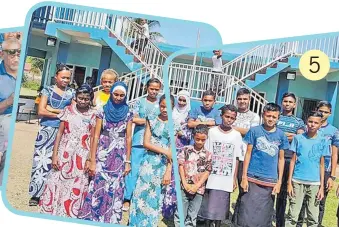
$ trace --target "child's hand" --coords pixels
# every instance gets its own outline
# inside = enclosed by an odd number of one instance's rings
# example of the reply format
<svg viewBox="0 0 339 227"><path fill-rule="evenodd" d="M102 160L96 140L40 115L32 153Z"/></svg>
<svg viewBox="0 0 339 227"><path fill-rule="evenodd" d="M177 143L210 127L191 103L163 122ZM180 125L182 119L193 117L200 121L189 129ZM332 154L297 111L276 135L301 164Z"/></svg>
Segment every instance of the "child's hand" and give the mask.
<svg viewBox="0 0 339 227"><path fill-rule="evenodd" d="M52 158L52 168L58 171L59 169L59 162L58 155L53 155Z"/></svg>
<svg viewBox="0 0 339 227"><path fill-rule="evenodd" d="M329 178L326 185L326 191L328 191L332 190L333 186L333 182L332 178Z"/></svg>
<svg viewBox="0 0 339 227"><path fill-rule="evenodd" d="M244 192L248 192L248 181L247 177L245 178L243 178L241 184L242 189L243 187Z"/></svg>
<svg viewBox="0 0 339 227"><path fill-rule="evenodd" d="M88 172L90 165L90 161L88 160L86 160L84 170L86 172Z"/></svg>
<svg viewBox="0 0 339 227"><path fill-rule="evenodd" d="M237 187L238 183L236 178L234 178L233 183L233 192Z"/></svg>
<svg viewBox="0 0 339 227"><path fill-rule="evenodd" d="M196 184L192 184L190 189L189 193L194 194L196 194L197 190L199 189Z"/></svg>
<svg viewBox="0 0 339 227"><path fill-rule="evenodd" d="M46 108L47 111L52 112L53 112L53 108L51 106L47 105Z"/></svg>
<svg viewBox="0 0 339 227"><path fill-rule="evenodd" d="M184 190L187 192L190 192L191 188L191 185L186 183L183 183Z"/></svg>
<svg viewBox="0 0 339 227"><path fill-rule="evenodd" d="M273 189L272 194L274 195L279 194L281 187L281 183L280 182L276 183L276 184Z"/></svg>
<svg viewBox="0 0 339 227"><path fill-rule="evenodd" d="M89 174L90 176L94 176L95 174L96 166L96 162L92 160L90 163L89 170Z"/></svg>
<svg viewBox="0 0 339 227"><path fill-rule="evenodd" d="M289 196L291 197L295 197L294 191L293 188L292 183L288 183L287 191Z"/></svg>
<svg viewBox="0 0 339 227"><path fill-rule="evenodd" d="M172 153L170 148L168 149L164 149L164 153L163 151L164 155L168 158L166 159L172 160Z"/></svg>
<svg viewBox="0 0 339 227"><path fill-rule="evenodd" d="M317 194L317 200L320 201L324 198L324 188L321 186L319 189L319 190Z"/></svg>
<svg viewBox="0 0 339 227"><path fill-rule="evenodd" d="M129 163L125 163L125 167L124 176L126 176L130 173L131 169L131 164Z"/></svg>
<svg viewBox="0 0 339 227"><path fill-rule="evenodd" d="M166 171L163 178L162 184L165 185L169 185L171 181L171 172L170 171Z"/></svg>

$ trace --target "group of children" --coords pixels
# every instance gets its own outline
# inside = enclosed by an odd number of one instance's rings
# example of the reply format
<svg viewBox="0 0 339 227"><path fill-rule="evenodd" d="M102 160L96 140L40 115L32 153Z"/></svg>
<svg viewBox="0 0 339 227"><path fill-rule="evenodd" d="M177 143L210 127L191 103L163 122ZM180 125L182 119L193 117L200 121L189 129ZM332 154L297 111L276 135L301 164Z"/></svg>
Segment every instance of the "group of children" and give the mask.
<svg viewBox="0 0 339 227"><path fill-rule="evenodd" d="M274 103L268 103L263 109L261 125L259 115L249 111L250 93L247 89L243 88L237 92L237 107L231 104L223 106L220 111L213 107L215 100L215 94L211 91L206 91L202 98L202 105L190 112L187 119L188 131L193 129L190 144L178 149L178 158L185 222L185 226L196 226L197 218L202 219L206 226L221 226L221 222L228 218L230 206L230 194L239 186L239 194L232 219L233 225L246 227L259 226L272 226L275 197L277 197L276 210L276 226L303 226L305 209L307 226L321 226L327 194L333 186L335 175L339 142L339 131L326 121L331 113L331 104L325 101L321 101L314 112L310 113L305 121L294 116L293 112L296 106L296 96L292 93L286 93L283 97L281 107ZM177 211L175 220L175 224L179 227L179 215ZM285 216L287 196L289 200L288 212Z"/></svg>
<svg viewBox="0 0 339 227"><path fill-rule="evenodd" d="M306 209L308 227L321 225L327 193L333 187L339 142L339 133L335 127L326 122L331 113L331 105L327 102L320 102L316 111L309 115L305 123L293 115L297 98L291 93L286 93L282 100L282 110L278 104L268 103L263 109L261 125L259 115L249 110L250 92L244 87L237 92L237 106L228 104L219 109L214 108L216 94L210 90L203 92L202 105L191 110L189 92L182 90L177 95L177 100L170 96L175 133L176 157L172 157L168 124L168 116L165 95L159 96L162 85L158 79L152 78L146 84L147 96L137 100L133 110L127 105L128 88L126 84L118 81L118 74L113 70L106 70L102 73L101 82L103 90L94 94L90 85L84 84L75 91L69 87L71 73L66 66L60 66L55 74L55 85L43 89L38 109L41 126L36 139L30 186L30 206L39 205L39 212L106 223L121 223L123 211L129 211L129 226L157 226L160 216L174 220L175 225L179 226L179 214L173 172L172 158L178 158L185 222L185 226L196 226L198 218L203 219L206 226L220 226L222 221L228 218L231 194L238 186L239 194L232 220L236 226L271 226L273 214L275 196L277 196L276 214L277 226L294 226L302 224L304 211ZM290 200L287 217L285 213L287 195Z"/></svg>

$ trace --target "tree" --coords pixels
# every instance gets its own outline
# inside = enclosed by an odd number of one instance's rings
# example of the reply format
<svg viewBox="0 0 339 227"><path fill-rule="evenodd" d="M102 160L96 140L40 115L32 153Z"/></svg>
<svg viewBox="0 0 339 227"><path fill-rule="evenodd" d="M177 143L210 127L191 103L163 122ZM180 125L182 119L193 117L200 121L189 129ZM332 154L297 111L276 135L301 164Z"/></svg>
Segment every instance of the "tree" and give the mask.
<svg viewBox="0 0 339 227"><path fill-rule="evenodd" d="M154 32L150 31L156 27L160 27L161 26L159 21L155 20L147 20L147 23L149 27L150 33L150 38L151 40L156 42L161 39L164 39L163 35L159 32L156 32L152 31ZM137 18L132 20L134 21L134 22L140 25L141 23L142 18Z"/></svg>

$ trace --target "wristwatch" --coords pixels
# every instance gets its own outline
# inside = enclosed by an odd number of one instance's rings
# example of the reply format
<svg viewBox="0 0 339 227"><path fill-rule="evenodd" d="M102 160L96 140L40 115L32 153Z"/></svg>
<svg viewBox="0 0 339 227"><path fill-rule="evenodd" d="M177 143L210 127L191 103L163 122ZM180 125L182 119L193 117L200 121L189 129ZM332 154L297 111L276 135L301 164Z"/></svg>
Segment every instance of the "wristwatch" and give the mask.
<svg viewBox="0 0 339 227"><path fill-rule="evenodd" d="M334 182L336 180L336 176L330 176L330 177Z"/></svg>

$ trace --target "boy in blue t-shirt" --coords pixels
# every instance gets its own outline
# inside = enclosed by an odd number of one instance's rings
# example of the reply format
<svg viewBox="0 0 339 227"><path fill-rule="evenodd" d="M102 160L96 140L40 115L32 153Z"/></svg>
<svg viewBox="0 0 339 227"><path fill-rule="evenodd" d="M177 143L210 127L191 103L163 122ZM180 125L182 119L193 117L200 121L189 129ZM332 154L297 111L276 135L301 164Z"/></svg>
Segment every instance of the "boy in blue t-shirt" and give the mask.
<svg viewBox="0 0 339 227"><path fill-rule="evenodd" d="M298 118L292 114L296 106L296 96L292 93L284 93L282 99L282 112L279 119L277 124L277 128L281 129L287 137L290 143L291 143L293 139L297 134L304 133L305 129L305 125L302 119ZM285 213L287 201L287 191L288 177L290 161L293 155L293 152L289 150L285 150L284 154L285 162L283 175L282 184L280 192L277 197L276 206L276 227L285 227Z"/></svg>
<svg viewBox="0 0 339 227"><path fill-rule="evenodd" d="M327 143L326 138L318 131L321 125L323 115L319 112L312 112L307 120L307 132L295 136L291 144L290 150L294 152L290 165L288 184L288 192L290 201L288 214L286 217L286 227L297 225L298 217L302 207L304 199L306 200L305 207L308 211L307 214L307 226L318 226L319 206L320 201L324 198L324 155L326 155Z"/></svg>
<svg viewBox="0 0 339 227"><path fill-rule="evenodd" d="M326 140L327 144L324 156L324 183L323 187L324 191L324 198L320 201L319 210L319 221L318 219L319 226L322 226L322 222L325 211L325 205L327 196L329 192L333 187L334 182L336 178L336 166L338 153L339 139L339 133L338 129L329 123L328 122L328 118L331 114L332 107L330 102L324 101L320 101L317 106L317 111L323 114L321 127L319 128L319 132ZM306 202L304 201L298 220L297 226L301 227L302 225L305 214L305 208Z"/></svg>
<svg viewBox="0 0 339 227"><path fill-rule="evenodd" d="M202 105L194 109L189 112L188 127L188 128L193 129L197 126L200 125L206 125L210 127L212 127L221 124L220 110L212 107L215 103L216 96L215 92L211 90L208 90L203 93L202 100ZM192 137L191 144L191 145L194 143L193 139Z"/></svg>
<svg viewBox="0 0 339 227"><path fill-rule="evenodd" d="M244 139L247 144L247 151L245 156L241 186L245 192L240 198L240 205L236 224L240 226L271 226L272 216L274 209L274 195L280 192L281 185L284 166L284 150L289 149L289 143L287 138L283 131L277 128L276 125L279 118L281 107L274 103L269 103L264 107L262 117L264 124L250 128Z"/></svg>

